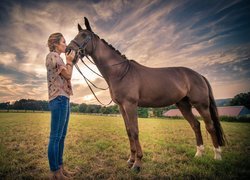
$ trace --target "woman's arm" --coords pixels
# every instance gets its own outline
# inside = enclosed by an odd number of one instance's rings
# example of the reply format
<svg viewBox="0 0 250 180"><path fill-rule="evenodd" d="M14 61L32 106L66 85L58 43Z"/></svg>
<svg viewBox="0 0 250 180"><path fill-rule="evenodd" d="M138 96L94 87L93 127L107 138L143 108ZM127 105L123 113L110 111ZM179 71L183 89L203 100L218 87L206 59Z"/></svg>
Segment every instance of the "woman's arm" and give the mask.
<svg viewBox="0 0 250 180"><path fill-rule="evenodd" d="M66 69L63 69L61 72L62 75L65 79L70 80L72 75L73 64L71 63L72 64L67 63L66 65Z"/></svg>
<svg viewBox="0 0 250 180"><path fill-rule="evenodd" d="M72 75L73 65L73 63L72 62L75 56L75 52L73 51L72 50L69 54L65 54L66 56L67 65L66 63L66 69L63 69L61 72L62 75L65 79L70 80Z"/></svg>

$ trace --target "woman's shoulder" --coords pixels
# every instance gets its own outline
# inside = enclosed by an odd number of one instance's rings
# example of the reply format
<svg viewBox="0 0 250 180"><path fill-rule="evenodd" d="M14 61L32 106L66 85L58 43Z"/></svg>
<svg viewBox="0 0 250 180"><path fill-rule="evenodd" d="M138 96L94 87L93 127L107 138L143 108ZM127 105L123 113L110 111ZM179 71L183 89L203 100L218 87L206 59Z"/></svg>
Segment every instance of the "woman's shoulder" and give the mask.
<svg viewBox="0 0 250 180"><path fill-rule="evenodd" d="M46 66L50 66L54 67L56 63L60 62L61 60L60 61L61 58L58 53L54 52L51 52L47 54L46 59Z"/></svg>
<svg viewBox="0 0 250 180"><path fill-rule="evenodd" d="M49 52L46 57L47 58L60 58L59 54L56 52Z"/></svg>

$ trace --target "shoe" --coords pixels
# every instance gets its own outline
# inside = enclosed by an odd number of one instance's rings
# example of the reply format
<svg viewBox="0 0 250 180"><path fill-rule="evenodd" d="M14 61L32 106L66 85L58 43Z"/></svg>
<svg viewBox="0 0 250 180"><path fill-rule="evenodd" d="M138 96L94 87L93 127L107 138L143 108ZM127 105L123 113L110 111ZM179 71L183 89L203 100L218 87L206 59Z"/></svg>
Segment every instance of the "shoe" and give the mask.
<svg viewBox="0 0 250 180"><path fill-rule="evenodd" d="M51 171L50 179L53 180L67 180L71 179L69 178L62 173L61 169L60 169L56 171Z"/></svg>
<svg viewBox="0 0 250 180"><path fill-rule="evenodd" d="M70 171L65 169L63 165L62 165L60 166L59 166L62 173L64 175L67 177L70 177L68 178L75 176L77 172L78 171Z"/></svg>

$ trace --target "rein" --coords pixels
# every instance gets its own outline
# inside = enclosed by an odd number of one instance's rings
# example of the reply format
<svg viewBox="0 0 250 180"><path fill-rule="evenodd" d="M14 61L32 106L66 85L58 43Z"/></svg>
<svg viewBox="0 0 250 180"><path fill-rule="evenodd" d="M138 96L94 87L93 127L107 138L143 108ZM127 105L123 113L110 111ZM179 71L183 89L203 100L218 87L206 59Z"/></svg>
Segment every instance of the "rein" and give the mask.
<svg viewBox="0 0 250 180"><path fill-rule="evenodd" d="M83 61L83 57L86 56L86 57L92 64L96 65L88 56L85 51L86 47L88 43L93 37L93 33L92 36L88 35L87 35L83 41L82 45L81 45L76 41L74 40L70 41L74 43L78 46L78 50L76 54L76 55L78 59L80 55L80 58L83 64L94 73L100 77L103 78L103 76L96 72L92 69ZM100 101L91 87L90 84L96 88L101 90L105 90L109 89L109 87L105 88L102 88L98 87L93 83L85 76L84 76L79 67L76 63L74 64L76 68L83 77L86 83L94 96L99 103L105 106L106 106L112 103L112 98L111 100L108 104L104 104ZM120 62L116 64L110 65L107 66L116 66L122 64L126 62L127 64L126 69L122 75L121 76L119 80L121 80L125 77L128 72L130 68L130 62L129 60L125 60L125 61ZM93 41L92 42L92 52L96 49L96 45L95 47Z"/></svg>
<svg viewBox="0 0 250 180"><path fill-rule="evenodd" d="M106 90L110 87L105 88L107 89L97 87L95 84L94 84L88 79L84 76L77 64L75 64L75 66L76 68L83 77L86 83L94 96L99 103L105 106L110 105L112 102L112 98L111 100L108 104L104 104L100 101L91 87L90 84L94 86L96 88L102 90Z"/></svg>
<svg viewBox="0 0 250 180"><path fill-rule="evenodd" d="M71 42L75 43L78 47L79 48L77 52L77 56L81 55L80 56L80 58L83 64L89 69L97 75L103 78L103 76L97 73L93 70L83 61L83 57L86 56L89 61L95 65L95 63L89 59L89 58L85 52L85 47L86 49L87 44L92 38L92 37L88 35L83 41L82 45L80 45L76 42L78 41L72 40ZM78 65L76 63L74 64L76 68L83 77L90 90L96 99L99 103L105 106L110 105L112 102L112 98L111 101L107 104L103 104L98 98L90 85L90 84L96 88L101 90L105 90L109 89L109 87L105 88L102 88L98 87L93 83L85 76L84 75L81 71ZM95 49L94 46L93 41L92 44L92 48Z"/></svg>

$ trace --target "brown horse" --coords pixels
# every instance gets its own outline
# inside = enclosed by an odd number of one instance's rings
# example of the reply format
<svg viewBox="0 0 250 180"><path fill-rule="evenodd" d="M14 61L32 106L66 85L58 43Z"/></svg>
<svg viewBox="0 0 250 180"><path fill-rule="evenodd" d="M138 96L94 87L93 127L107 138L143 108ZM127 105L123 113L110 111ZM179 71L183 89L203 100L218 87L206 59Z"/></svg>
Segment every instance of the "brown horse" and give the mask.
<svg viewBox="0 0 250 180"><path fill-rule="evenodd" d="M139 133L137 115L137 107L162 107L176 104L193 129L196 137L197 148L196 157L202 156L204 150L203 141L200 128L200 124L191 111L193 105L203 118L208 132L210 133L214 148L214 159L221 159L221 151L220 146L225 145L225 137L219 119L211 87L206 78L194 71L188 68L182 67L154 68L146 67L132 60L129 60L105 41L97 36L92 30L86 17L85 22L86 29L83 29L78 23L78 28L79 32L67 47L66 52L72 50L78 51L76 59L90 55L109 86L111 98L118 105L124 120L130 144L131 153L128 162L133 171L139 172L143 155L139 139Z"/></svg>

